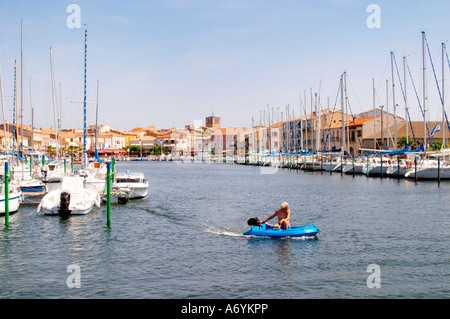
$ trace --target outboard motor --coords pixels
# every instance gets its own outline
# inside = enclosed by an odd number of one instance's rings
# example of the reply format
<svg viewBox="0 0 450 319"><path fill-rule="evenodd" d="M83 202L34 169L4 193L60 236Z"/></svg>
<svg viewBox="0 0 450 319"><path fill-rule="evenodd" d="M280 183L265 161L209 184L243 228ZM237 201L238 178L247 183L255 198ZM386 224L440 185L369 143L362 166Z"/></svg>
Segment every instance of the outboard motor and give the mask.
<svg viewBox="0 0 450 319"><path fill-rule="evenodd" d="M125 204L129 202L129 196L127 192L120 192L118 195L118 203L121 204Z"/></svg>
<svg viewBox="0 0 450 319"><path fill-rule="evenodd" d="M60 216L66 217L71 214L70 213L71 211L69 210L70 198L70 192L66 191L62 191L60 195L60 208L58 211Z"/></svg>
<svg viewBox="0 0 450 319"><path fill-rule="evenodd" d="M41 177L45 179L47 178L47 170L45 169L41 169Z"/></svg>
<svg viewBox="0 0 450 319"><path fill-rule="evenodd" d="M250 218L247 222L249 226L256 226L261 227L261 223L259 219L256 217L252 218Z"/></svg>

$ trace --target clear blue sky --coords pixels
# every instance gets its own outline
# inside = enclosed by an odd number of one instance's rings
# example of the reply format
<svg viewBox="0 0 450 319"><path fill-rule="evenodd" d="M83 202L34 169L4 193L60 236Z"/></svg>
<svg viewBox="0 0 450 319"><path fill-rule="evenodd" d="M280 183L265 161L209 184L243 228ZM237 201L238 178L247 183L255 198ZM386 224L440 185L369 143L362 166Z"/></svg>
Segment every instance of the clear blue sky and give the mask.
<svg viewBox="0 0 450 319"><path fill-rule="evenodd" d="M299 115L300 93L306 92L309 100L310 90L320 93L322 107L326 107L328 97L333 108L341 73L345 70L349 74L348 95L353 114L372 108L372 77L376 83L377 106L386 103L386 79L390 79L389 51L394 51L402 74L402 57L407 56L420 98L422 93L421 52L421 31L425 30L439 80L441 75L441 42L450 39L450 1L377 1L343 0L304 1L294 0L207 0L91 1L0 1L0 63L7 116L12 119L13 59L20 65L20 20L23 19L24 89L24 123L30 124L30 78L35 127L54 127L53 107L51 93L49 48L52 47L53 65L58 96L61 85L63 127L82 127L83 76L84 24L88 30L88 124L95 123L96 82L100 80L99 123L107 123L116 128L129 129L139 126L155 125L159 128L182 127L213 114L222 118L223 127L251 126L253 117L258 123L261 110L271 109L284 111L287 104ZM430 119L440 120L441 107L430 66L427 73ZM68 29L66 7L72 3L79 4L81 11L81 28ZM381 28L367 28L366 21L370 14L365 10L370 3L378 4L381 10ZM407 99L411 102L411 115L420 120L420 110L410 82ZM397 85L396 97L400 116L404 115L401 91ZM389 104L392 112L392 96L390 91Z"/></svg>

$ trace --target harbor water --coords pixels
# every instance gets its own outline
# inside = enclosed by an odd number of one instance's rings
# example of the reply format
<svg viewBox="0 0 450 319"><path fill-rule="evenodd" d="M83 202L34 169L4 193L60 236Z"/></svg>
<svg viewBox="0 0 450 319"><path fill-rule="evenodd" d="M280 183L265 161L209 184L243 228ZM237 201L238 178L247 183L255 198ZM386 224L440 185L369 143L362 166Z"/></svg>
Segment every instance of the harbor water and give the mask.
<svg viewBox="0 0 450 319"><path fill-rule="evenodd" d="M4 227L4 217L0 217L0 298L92 298L140 298L157 299L206 298L211 299L270 298L450 298L450 233L450 182L418 182L403 180L282 169L266 171L259 167L225 164L158 162L117 162L116 171L143 172L150 182L148 199L130 201L127 205L112 205L110 228L106 227L106 205L93 209L87 216L73 216L67 219L36 214L36 206L21 206L19 212L11 216L9 229ZM267 218L285 201L290 203L292 225L314 224L321 230L318 238L300 239L279 239L247 237L241 234L248 229L247 220L252 217Z"/></svg>

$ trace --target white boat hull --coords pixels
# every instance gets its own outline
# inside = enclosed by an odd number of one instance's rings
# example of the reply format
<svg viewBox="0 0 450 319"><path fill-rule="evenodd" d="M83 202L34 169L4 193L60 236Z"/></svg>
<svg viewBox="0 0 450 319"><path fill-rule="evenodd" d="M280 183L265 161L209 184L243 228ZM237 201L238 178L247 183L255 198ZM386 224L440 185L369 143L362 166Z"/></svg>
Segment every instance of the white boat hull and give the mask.
<svg viewBox="0 0 450 319"><path fill-rule="evenodd" d="M136 199L143 198L147 197L148 193L148 181L146 181L146 183L141 185L140 183L139 185L132 183L126 183L114 184L112 188L112 189L121 190L127 191L129 199Z"/></svg>
<svg viewBox="0 0 450 319"><path fill-rule="evenodd" d="M363 172L363 164L361 163L355 163L354 166L352 162L351 164L344 164L343 169L343 173L348 174L354 174L352 173L358 174L362 174Z"/></svg>
<svg viewBox="0 0 450 319"><path fill-rule="evenodd" d="M450 179L450 167L446 167L440 168L438 173L438 168L437 166L435 167L418 167L416 172L414 168L411 169L406 172L405 175L406 178L415 179L417 175L417 179L427 180L437 180L438 178L443 179Z"/></svg>
<svg viewBox="0 0 450 319"><path fill-rule="evenodd" d="M90 205L90 206L84 209L79 209L81 208L75 209L70 211L70 215L86 215L93 209L93 205ZM48 209L41 207L41 209L45 216L46 215L58 215L60 214L59 209L59 207L48 208Z"/></svg>
<svg viewBox="0 0 450 319"><path fill-rule="evenodd" d="M8 203L9 201L9 214L12 214L18 211L20 204L20 195L17 194L10 197ZM5 199L3 195L0 199L0 215L5 215L6 212L5 207Z"/></svg>
<svg viewBox="0 0 450 319"><path fill-rule="evenodd" d="M322 163L322 167L324 171L329 172L331 172L337 170L337 168L340 168L341 164L339 163ZM319 166L320 168L320 164L319 162Z"/></svg>
<svg viewBox="0 0 450 319"><path fill-rule="evenodd" d="M128 192L128 199L136 199L143 198L147 197L148 193L148 180L145 179L143 173L134 174L130 174L127 170L127 174L118 174L115 181L112 186L112 189L117 190L122 190Z"/></svg>
<svg viewBox="0 0 450 319"><path fill-rule="evenodd" d="M389 166L386 172L387 175L394 177L399 175L400 176L404 177L407 171L411 169L405 165L401 165L399 166L396 164L391 164L393 165Z"/></svg>

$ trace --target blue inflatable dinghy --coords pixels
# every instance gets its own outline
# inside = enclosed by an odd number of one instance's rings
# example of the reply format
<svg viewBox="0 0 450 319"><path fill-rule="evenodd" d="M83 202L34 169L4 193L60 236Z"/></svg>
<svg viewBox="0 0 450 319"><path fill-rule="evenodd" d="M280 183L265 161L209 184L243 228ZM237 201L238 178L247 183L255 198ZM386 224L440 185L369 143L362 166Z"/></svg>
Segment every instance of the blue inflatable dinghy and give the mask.
<svg viewBox="0 0 450 319"><path fill-rule="evenodd" d="M319 233L319 229L317 229L314 225L300 226L290 226L288 230L283 229L275 228L270 225L266 224L262 224L259 226L252 226L251 229L243 233L243 235L263 236L268 237L276 237L280 238L283 237L311 237L315 236Z"/></svg>

